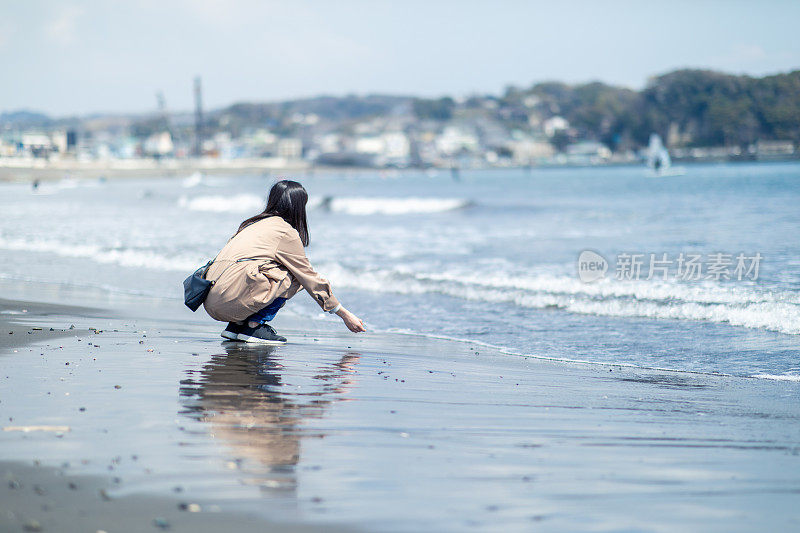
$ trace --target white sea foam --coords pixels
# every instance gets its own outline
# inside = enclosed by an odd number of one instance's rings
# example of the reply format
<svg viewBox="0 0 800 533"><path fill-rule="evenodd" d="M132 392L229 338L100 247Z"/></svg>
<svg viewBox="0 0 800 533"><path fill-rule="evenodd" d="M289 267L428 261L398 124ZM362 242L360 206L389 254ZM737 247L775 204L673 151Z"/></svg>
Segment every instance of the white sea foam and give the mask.
<svg viewBox="0 0 800 533"><path fill-rule="evenodd" d="M36 189L31 190L31 193L40 196L44 196L53 195L66 190L81 188L95 188L100 186L101 182L97 180L77 180L70 177L66 177L57 181L49 182L44 182L38 185Z"/></svg>
<svg viewBox="0 0 800 533"><path fill-rule="evenodd" d="M334 198L321 202L320 207L326 207L332 211L352 215L372 215L376 214L387 215L396 215L420 213L433 213L450 211L466 207L470 203L466 200L453 198L426 198L414 197L402 198L358 197L345 197L341 198Z"/></svg>
<svg viewBox="0 0 800 533"><path fill-rule="evenodd" d="M523 289L529 291L568 295L583 295L598 298L632 298L638 300L679 300L710 304L729 304L769 302L800 304L800 294L787 292L758 291L745 287L736 286L731 283L723 285L706 282L679 283L671 281L650 280L628 281L620 281L609 279L589 284L580 281L577 276L573 277L552 274L512 275L502 272L477 274L473 271L461 270L449 271L417 275L422 279L456 282L471 285L484 285L488 287L504 289Z"/></svg>
<svg viewBox="0 0 800 533"><path fill-rule="evenodd" d="M179 207L185 208L193 211L242 213L255 212L263 210L265 203L265 199L256 195L244 194L226 196L220 195L209 195L190 198L183 195L178 201Z"/></svg>
<svg viewBox="0 0 800 533"><path fill-rule="evenodd" d="M470 205L467 200L452 198L424 198L414 197L400 198L378 197L311 197L308 204L308 209L323 209L344 214L361 216L378 214L383 215L394 215L444 212L462 208ZM243 213L257 211L264 208L265 198L250 194L238 194L233 196L211 195L198 196L192 198L185 196L181 197L178 202L179 207L195 211Z"/></svg>
<svg viewBox="0 0 800 533"><path fill-rule="evenodd" d="M185 188L193 188L203 183L204 177L202 173L198 172L195 172L182 180L182 186Z"/></svg>
<svg viewBox="0 0 800 533"><path fill-rule="evenodd" d="M517 274L500 270L492 273L469 273L457 267L437 272L409 269L401 264L392 269L370 268L346 268L338 263L322 263L318 267L339 287L375 292L392 292L404 294L441 294L465 300L509 304L520 307L538 309L553 308L579 314L615 317L649 318L702 321L769 330L789 334L800 334L800 295L795 291L768 291L750 287L706 283L698 284L659 281L621 282L608 279L596 284L585 284L570 276L547 273ZM158 270L189 272L201 264L202 258L196 256L159 254L153 251L132 248L104 246L100 244L72 244L57 240L9 238L0 236L0 249L48 253L64 257L85 258L97 263Z"/></svg>
<svg viewBox="0 0 800 533"><path fill-rule="evenodd" d="M86 258L92 261L103 264L115 264L120 266L172 271L190 271L196 269L202 262L202 258L177 255L166 256L149 251L120 248L112 248L95 245L84 244L80 245L48 240L32 239L12 239L0 237L0 249L22 251L47 253L63 257Z"/></svg>
<svg viewBox="0 0 800 533"><path fill-rule="evenodd" d="M754 378L773 380L776 381L783 381L800 382L800 375L794 374L771 374L761 373L750 376Z"/></svg>
<svg viewBox="0 0 800 533"><path fill-rule="evenodd" d="M611 280L596 285L583 283L570 277L553 275L504 276L464 276L459 271L432 273L409 273L399 270L353 270L334 263L321 268L337 286L376 292L393 292L405 294L419 294L436 293L468 300L510 304L521 307L538 309L553 308L579 314L616 317L631 317L705 321L774 331L790 334L800 334L800 301L797 293L786 291L762 291L751 288L728 287L720 285L700 284L696 286L667 282L653 283L645 281L624 283Z"/></svg>

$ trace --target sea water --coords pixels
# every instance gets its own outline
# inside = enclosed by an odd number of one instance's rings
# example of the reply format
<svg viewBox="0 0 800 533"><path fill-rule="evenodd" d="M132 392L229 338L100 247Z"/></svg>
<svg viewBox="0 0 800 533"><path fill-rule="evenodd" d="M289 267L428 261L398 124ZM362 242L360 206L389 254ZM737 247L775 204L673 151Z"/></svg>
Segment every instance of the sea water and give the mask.
<svg viewBox="0 0 800 533"><path fill-rule="evenodd" d="M175 299L177 313L190 313L180 305L183 278L218 252L242 220L262 210L269 187L279 177L298 179L308 189L311 242L308 254L318 271L330 279L341 302L365 320L369 328L470 340L501 347L509 353L537 357L793 380L800 377L800 163L744 164L688 165L684 176L652 178L639 167L558 168L463 171L456 175L443 171L303 172L285 176L185 177L46 182L34 190L29 184L0 184L0 275L7 279L52 282ZM577 258L587 249L606 262L604 275L591 282L582 281ZM335 323L302 293L281 312ZM702 266L698 276L681 276L678 259L693 257ZM738 258L745 260L745 269L737 271ZM626 269L632 256L639 267ZM653 260L664 260L651 272Z"/></svg>

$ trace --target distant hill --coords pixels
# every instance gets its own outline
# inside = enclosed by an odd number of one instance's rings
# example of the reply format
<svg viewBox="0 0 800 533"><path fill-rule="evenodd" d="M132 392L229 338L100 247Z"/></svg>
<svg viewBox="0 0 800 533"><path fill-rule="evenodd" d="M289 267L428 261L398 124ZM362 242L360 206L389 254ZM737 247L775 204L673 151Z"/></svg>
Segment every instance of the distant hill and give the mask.
<svg viewBox="0 0 800 533"><path fill-rule="evenodd" d="M21 127L37 127L48 126L53 123L53 119L47 115L37 112L26 110L19 110L17 111L0 113L0 124Z"/></svg>
<svg viewBox="0 0 800 533"><path fill-rule="evenodd" d="M560 149L577 140L597 140L616 150L645 146L651 133L659 133L670 146L745 146L760 140L788 140L800 145L800 70L758 78L706 70L684 69L653 77L642 91L595 82L571 85L556 81L540 82L527 88L511 87L501 95L478 95L459 100L447 97L429 99L395 95L323 96L274 102L242 102L206 112L206 133L225 131L237 136L247 129L265 128L279 135L305 135L312 131L346 129L355 122L373 117L402 115L436 127L457 121L486 129L487 124L506 130L539 133L548 120L562 116L570 126L559 130L549 139ZM0 114L0 127L81 127L99 129L114 126L118 130L126 128L135 136L144 137L165 127L164 119L155 112L136 116L111 114L54 119L37 112L22 110ZM173 135L193 136L193 116L189 113L171 115Z"/></svg>
<svg viewBox="0 0 800 533"><path fill-rule="evenodd" d="M538 83L527 89L510 89L501 100L499 112L507 124L519 123L520 118L528 119L532 110L543 119L562 115L572 127L570 134L576 137L599 140L614 148L624 145L645 145L651 132L658 132L674 146L746 145L759 140L782 139L800 143L800 71L757 78L703 70L684 69L653 77L642 92L597 82L569 85L558 82ZM524 106L532 101L536 102L531 110Z"/></svg>
<svg viewBox="0 0 800 533"><path fill-rule="evenodd" d="M237 103L211 113L209 118L213 126L230 128L234 130L244 127L268 127L279 133L286 127L286 120L295 115L315 115L320 119L333 123L351 121L373 116L401 113L410 113L412 97L384 95L370 95L364 96L348 95L339 97L335 96L326 96L267 103Z"/></svg>
<svg viewBox="0 0 800 533"><path fill-rule="evenodd" d="M677 133L684 136L680 143L692 145L742 145L762 139L785 139L800 143L800 70L788 73L756 78L702 70L681 70L656 77L642 93L643 105L647 120L655 131L667 131L670 127L678 129Z"/></svg>

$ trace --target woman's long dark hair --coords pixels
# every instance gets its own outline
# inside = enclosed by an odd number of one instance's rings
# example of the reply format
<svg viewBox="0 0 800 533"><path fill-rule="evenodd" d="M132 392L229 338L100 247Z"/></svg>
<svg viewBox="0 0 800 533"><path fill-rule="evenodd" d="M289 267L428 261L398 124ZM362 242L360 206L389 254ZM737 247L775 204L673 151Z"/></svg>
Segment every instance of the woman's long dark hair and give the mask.
<svg viewBox="0 0 800 533"><path fill-rule="evenodd" d="M274 216L279 216L289 224L297 231L304 246L308 246L310 241L309 237L306 210L306 205L308 198L307 192L300 183L289 180L283 180L274 184L269 192L267 204L264 211L244 221L237 230L237 234L250 225L266 218Z"/></svg>

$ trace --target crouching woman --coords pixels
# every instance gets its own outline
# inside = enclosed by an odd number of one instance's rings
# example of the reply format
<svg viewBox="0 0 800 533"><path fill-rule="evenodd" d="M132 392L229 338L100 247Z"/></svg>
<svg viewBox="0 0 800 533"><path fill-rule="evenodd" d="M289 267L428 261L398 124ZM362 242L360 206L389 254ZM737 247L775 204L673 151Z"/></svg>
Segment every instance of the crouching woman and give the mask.
<svg viewBox="0 0 800 533"><path fill-rule="evenodd" d="M303 248L309 244L309 236L306 213L307 191L296 181L282 180L270 189L267 205L263 212L244 221L236 233L219 253L207 272L206 279L215 281L203 305L213 319L230 323L221 335L227 339L255 343L275 345L286 344L286 338L278 335L269 323L285 302L304 288L324 311L338 315L351 332L365 332L363 321L343 307L332 293L330 283L313 270Z"/></svg>

